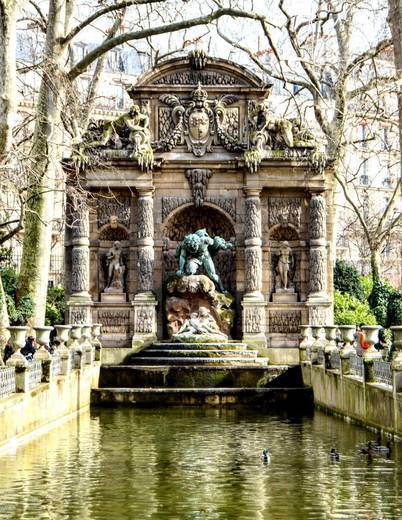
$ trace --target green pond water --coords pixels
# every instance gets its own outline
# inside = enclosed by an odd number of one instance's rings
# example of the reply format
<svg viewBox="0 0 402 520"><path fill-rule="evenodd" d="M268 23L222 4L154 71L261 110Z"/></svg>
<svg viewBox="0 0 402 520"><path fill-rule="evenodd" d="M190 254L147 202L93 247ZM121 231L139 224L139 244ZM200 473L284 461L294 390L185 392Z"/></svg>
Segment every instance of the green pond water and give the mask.
<svg viewBox="0 0 402 520"><path fill-rule="evenodd" d="M167 409L127 409L93 409L0 457L0 520L140 520L145 519L194 520L232 520L367 519L402 519L402 443L395 443L391 458L377 456L371 460L357 452L375 434L319 412L312 417L273 416L261 411L175 408ZM342 455L339 463L330 462L328 454L333 445ZM272 457L270 464L264 464L260 457L263 447L269 447Z"/></svg>

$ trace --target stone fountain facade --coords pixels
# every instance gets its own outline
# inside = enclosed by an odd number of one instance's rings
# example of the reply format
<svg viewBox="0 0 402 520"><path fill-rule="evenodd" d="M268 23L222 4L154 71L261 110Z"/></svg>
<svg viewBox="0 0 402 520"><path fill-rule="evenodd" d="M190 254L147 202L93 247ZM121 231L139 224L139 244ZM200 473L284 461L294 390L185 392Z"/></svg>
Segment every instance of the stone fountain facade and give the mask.
<svg viewBox="0 0 402 520"><path fill-rule="evenodd" d="M203 227L211 237L218 235L233 244L234 248L218 252L214 262L224 286L234 298L235 318L230 338L241 340L275 363L298 363L298 339L300 324L329 324L332 319L332 191L331 166L309 130L299 121L279 117L270 108L268 87L249 71L231 62L192 53L186 58L170 60L144 74L128 91L133 101L133 110L111 122L93 122L79 151L82 163L91 157L90 167L81 167L82 181L88 192L87 201L72 197L66 241L67 317L69 323L103 323L103 348L114 353L113 361L121 361L132 346L167 338L166 308L167 282L178 269L176 249L185 236Z"/></svg>

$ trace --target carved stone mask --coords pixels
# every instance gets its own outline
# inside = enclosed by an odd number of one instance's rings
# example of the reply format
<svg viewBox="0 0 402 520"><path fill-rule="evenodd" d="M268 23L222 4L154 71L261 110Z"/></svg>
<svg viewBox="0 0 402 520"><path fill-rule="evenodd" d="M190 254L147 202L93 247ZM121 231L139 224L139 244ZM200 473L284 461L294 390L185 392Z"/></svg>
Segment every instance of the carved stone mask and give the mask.
<svg viewBox="0 0 402 520"><path fill-rule="evenodd" d="M111 215L109 218L109 222L110 226L112 229L116 229L118 226L118 216L115 215Z"/></svg>

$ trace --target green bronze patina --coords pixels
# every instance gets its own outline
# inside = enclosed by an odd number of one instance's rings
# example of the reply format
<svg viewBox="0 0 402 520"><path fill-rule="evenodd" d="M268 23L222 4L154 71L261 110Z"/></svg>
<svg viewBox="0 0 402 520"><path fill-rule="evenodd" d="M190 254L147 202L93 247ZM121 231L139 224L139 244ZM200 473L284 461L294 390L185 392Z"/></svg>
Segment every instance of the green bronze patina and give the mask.
<svg viewBox="0 0 402 520"><path fill-rule="evenodd" d="M222 238L218 236L211 238L205 229L199 229L194 233L187 235L177 248L176 253L179 263L179 269L176 274L179 278L185 275L195 275L200 267L203 267L207 275L216 285L219 291L223 293L227 292L223 286L220 278L216 271L212 258L220 250L232 249L233 245Z"/></svg>

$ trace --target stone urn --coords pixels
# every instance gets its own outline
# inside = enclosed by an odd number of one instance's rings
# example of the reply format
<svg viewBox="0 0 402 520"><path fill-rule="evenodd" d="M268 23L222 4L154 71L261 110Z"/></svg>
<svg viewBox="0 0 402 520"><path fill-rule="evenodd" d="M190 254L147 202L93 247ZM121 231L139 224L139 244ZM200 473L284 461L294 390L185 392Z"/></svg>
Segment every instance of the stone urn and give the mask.
<svg viewBox="0 0 402 520"><path fill-rule="evenodd" d="M56 335L57 333L57 339L60 343L59 347L58 345L58 350L65 348L70 336L71 325L55 325Z"/></svg>
<svg viewBox="0 0 402 520"><path fill-rule="evenodd" d="M392 369L402 371L402 326L392 326L391 329L393 333L393 343L395 347L396 352L394 357L392 361Z"/></svg>
<svg viewBox="0 0 402 520"><path fill-rule="evenodd" d="M82 325L72 325L70 333L70 340L68 346L73 353L73 368L82 368L82 363L83 353L81 339Z"/></svg>
<svg viewBox="0 0 402 520"><path fill-rule="evenodd" d="M92 333L92 324L83 324L81 331L81 346L83 355L85 358L85 363L90 364L93 360L93 356Z"/></svg>
<svg viewBox="0 0 402 520"><path fill-rule="evenodd" d="M53 327L47 326L43 326L39 327L33 327L35 332L36 340L39 345L39 347L35 355L35 360L38 360L42 362L42 381L49 382L51 370L50 369L52 360L52 356L46 348L50 342L50 333L53 329Z"/></svg>
<svg viewBox="0 0 402 520"><path fill-rule="evenodd" d="M350 357L351 354L355 354L356 350L354 346L355 335L356 329L355 325L340 325L336 328L338 328L341 334L342 341L343 343L343 347L340 352L341 359L342 358Z"/></svg>
<svg viewBox="0 0 402 520"><path fill-rule="evenodd" d="M332 353L337 351L336 338L337 326L333 325L324 326L324 328L326 343L324 349L325 363L326 369L331 369L331 357Z"/></svg>
<svg viewBox="0 0 402 520"><path fill-rule="evenodd" d="M6 365L9 366L21 367L25 367L29 366L29 363L23 355L21 354L20 349L24 346L26 341L26 337L29 327L25 326L11 326L6 328L10 334L10 340L13 347L15 351L11 357L7 361Z"/></svg>
<svg viewBox="0 0 402 520"><path fill-rule="evenodd" d="M312 342L311 334L310 325L302 325L298 328L300 328L300 335L301 341L299 346L300 362L306 362L310 361L310 354L309 349L311 348Z"/></svg>
<svg viewBox="0 0 402 520"><path fill-rule="evenodd" d="M95 361L100 361L101 359L101 351L102 347L101 343L99 339L102 333L101 328L102 328L102 324L97 323L99 324L92 324L91 328L92 338L92 345L94 346L95 350Z"/></svg>
<svg viewBox="0 0 402 520"><path fill-rule="evenodd" d="M363 333L365 337L365 341L369 344L369 347L363 351L363 357L364 361L372 361L377 360L382 358L381 353L375 349L374 345L378 342L378 332L382 327L377 325L371 326L366 325L361 327Z"/></svg>
<svg viewBox="0 0 402 520"><path fill-rule="evenodd" d="M57 352L60 357L61 368L60 373L62 375L67 375L71 367L71 351L67 345L70 337L71 325L55 325L56 332L57 334L57 338L60 344L57 348Z"/></svg>
<svg viewBox="0 0 402 520"><path fill-rule="evenodd" d="M365 338L365 342L369 344L368 348L364 350L362 355L364 363L364 378L366 382L371 383L375 382L374 365L374 361L381 360L382 357L380 352L376 350L374 346L378 341L378 331L383 327L379 326L370 326L362 326L361 328Z"/></svg>
<svg viewBox="0 0 402 520"><path fill-rule="evenodd" d="M318 357L318 351L322 348L324 347L323 341L321 338L321 332L322 328L321 326L313 325L315 326L311 326L312 335L314 339L311 346L311 351L312 355L311 360L312 363L317 363Z"/></svg>

